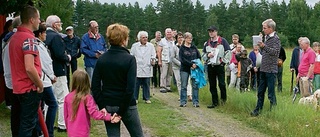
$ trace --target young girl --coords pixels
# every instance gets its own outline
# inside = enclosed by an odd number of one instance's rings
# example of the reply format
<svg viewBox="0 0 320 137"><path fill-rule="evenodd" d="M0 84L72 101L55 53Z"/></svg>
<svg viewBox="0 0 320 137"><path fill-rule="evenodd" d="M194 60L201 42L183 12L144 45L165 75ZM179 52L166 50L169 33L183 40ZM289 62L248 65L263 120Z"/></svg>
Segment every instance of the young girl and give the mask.
<svg viewBox="0 0 320 137"><path fill-rule="evenodd" d="M71 137L77 136L78 137L89 137L90 135L90 116L97 120L101 120L110 121L112 116L103 109L100 112L97 108L97 106L93 98L90 93L90 84L89 75L83 70L79 70L78 68L73 74L72 82L71 91L65 98L64 103L64 115L67 131L68 136Z"/></svg>

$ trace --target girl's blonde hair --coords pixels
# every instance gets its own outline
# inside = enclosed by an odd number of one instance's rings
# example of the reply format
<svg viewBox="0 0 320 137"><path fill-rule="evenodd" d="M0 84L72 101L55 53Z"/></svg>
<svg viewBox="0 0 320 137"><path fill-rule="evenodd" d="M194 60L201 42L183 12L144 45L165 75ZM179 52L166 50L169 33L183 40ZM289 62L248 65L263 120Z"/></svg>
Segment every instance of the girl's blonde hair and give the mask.
<svg viewBox="0 0 320 137"><path fill-rule="evenodd" d="M71 89L70 91L74 91L75 93L75 95L72 102L72 120L74 120L76 116L77 110L78 112L79 105L82 100L85 102L86 101L85 98L86 95L90 94L90 81L89 76L87 72L81 69L77 69L73 74L72 78Z"/></svg>

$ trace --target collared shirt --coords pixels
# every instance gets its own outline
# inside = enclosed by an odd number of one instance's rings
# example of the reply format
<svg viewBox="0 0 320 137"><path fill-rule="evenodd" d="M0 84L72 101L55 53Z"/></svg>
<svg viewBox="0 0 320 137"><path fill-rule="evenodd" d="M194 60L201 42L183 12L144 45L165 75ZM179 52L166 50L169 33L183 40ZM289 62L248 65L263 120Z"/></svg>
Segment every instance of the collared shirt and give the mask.
<svg viewBox="0 0 320 137"><path fill-rule="evenodd" d="M140 78L148 77L152 77L153 73L152 72L152 68L151 61L156 58L155 48L154 48L153 44L148 42L144 45L143 45L139 42L137 42L133 44L131 50L130 49L131 55L135 56L137 64L137 77Z"/></svg>
<svg viewBox="0 0 320 137"><path fill-rule="evenodd" d="M159 46L163 47L162 48L162 54L161 52L162 57L163 58L161 58L164 63L170 63L172 58L173 58L174 55L173 48L175 44L174 45L174 41L170 41L165 38L162 38L160 42L159 41Z"/></svg>
<svg viewBox="0 0 320 137"><path fill-rule="evenodd" d="M269 34L270 37L265 39L265 45L262 49L261 47L261 53L262 57L260 70L261 72L272 73L277 73L278 71L278 59L281 45L280 40L277 34L273 32L274 33Z"/></svg>
<svg viewBox="0 0 320 137"><path fill-rule="evenodd" d="M41 66L39 54L38 45L39 44L32 31L26 28L22 27L18 27L18 31L12 36L9 45L9 54L12 78L13 92L15 94L23 94L31 91L32 90L36 90L37 88L33 82L29 77L26 72L25 67L24 56L28 54L30 54L34 56L34 66L36 69L40 78L41 74Z"/></svg>
<svg viewBox="0 0 320 137"><path fill-rule="evenodd" d="M307 76L309 71L310 65L315 63L316 54L310 47L303 53L301 62L300 62L298 70L299 70L299 76L302 77ZM308 78L313 79L314 76L312 71L312 75Z"/></svg>

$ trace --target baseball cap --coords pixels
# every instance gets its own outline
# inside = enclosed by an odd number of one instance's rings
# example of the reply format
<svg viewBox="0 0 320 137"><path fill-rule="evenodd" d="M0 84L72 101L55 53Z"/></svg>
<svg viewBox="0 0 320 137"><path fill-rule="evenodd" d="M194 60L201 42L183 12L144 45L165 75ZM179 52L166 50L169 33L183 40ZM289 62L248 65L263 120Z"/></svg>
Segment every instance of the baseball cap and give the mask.
<svg viewBox="0 0 320 137"><path fill-rule="evenodd" d="M209 31L218 31L218 28L217 27L212 25L213 26L211 26L206 30Z"/></svg>
<svg viewBox="0 0 320 137"><path fill-rule="evenodd" d="M73 27L72 26L68 26L65 30L67 30L72 29L73 31Z"/></svg>

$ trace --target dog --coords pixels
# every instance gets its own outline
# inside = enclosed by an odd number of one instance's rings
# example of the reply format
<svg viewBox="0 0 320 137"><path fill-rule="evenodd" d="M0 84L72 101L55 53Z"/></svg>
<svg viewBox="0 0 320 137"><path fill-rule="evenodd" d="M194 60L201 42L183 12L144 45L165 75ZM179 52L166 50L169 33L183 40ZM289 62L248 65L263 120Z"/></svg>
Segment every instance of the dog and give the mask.
<svg viewBox="0 0 320 137"><path fill-rule="evenodd" d="M320 89L317 90L313 93L314 94L306 97L302 97L299 101L299 104L308 105L314 105L314 107L317 111L319 109L320 105L319 100L320 102Z"/></svg>

